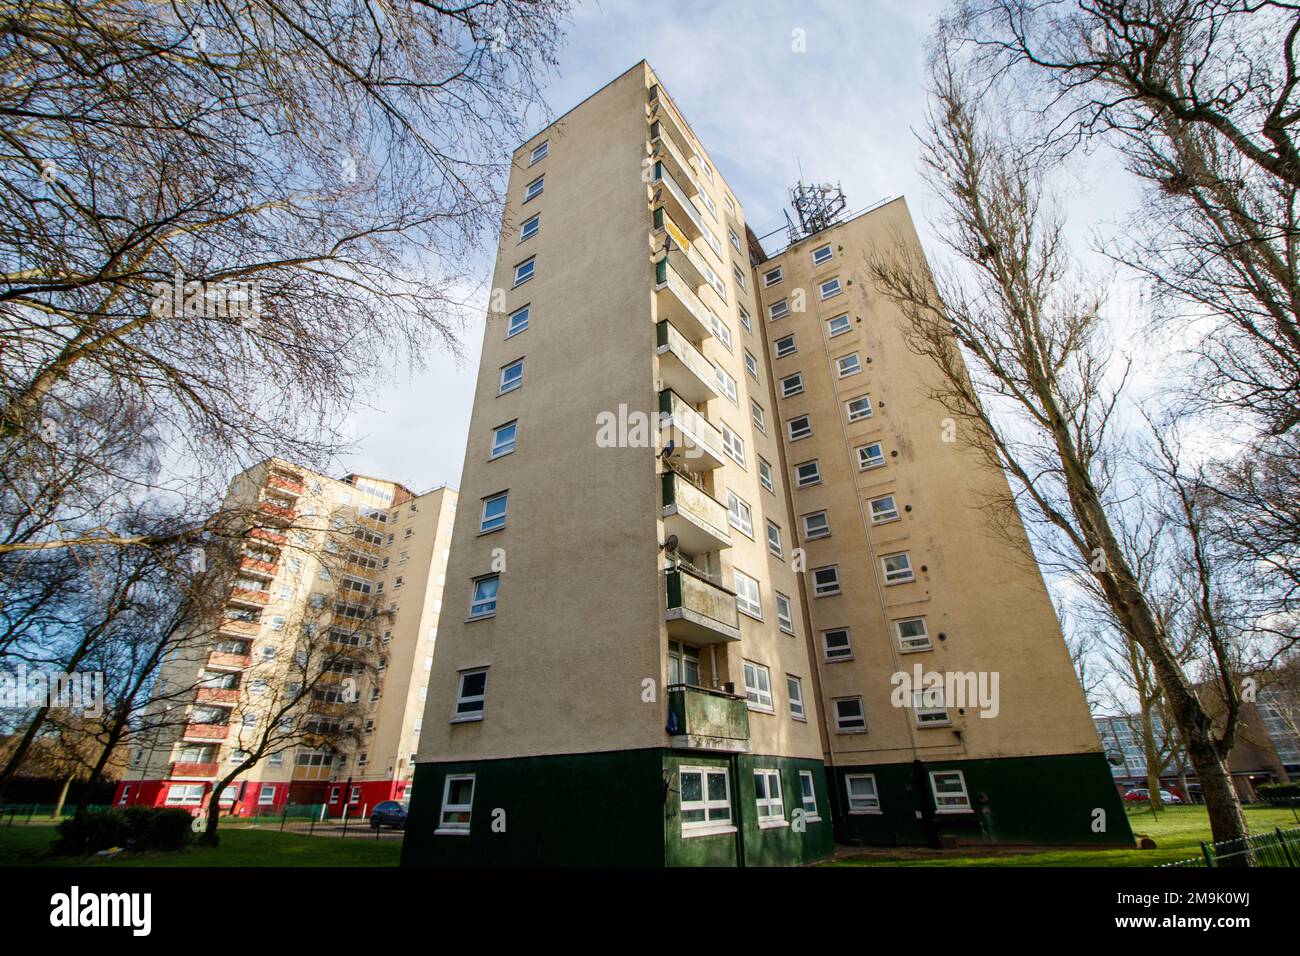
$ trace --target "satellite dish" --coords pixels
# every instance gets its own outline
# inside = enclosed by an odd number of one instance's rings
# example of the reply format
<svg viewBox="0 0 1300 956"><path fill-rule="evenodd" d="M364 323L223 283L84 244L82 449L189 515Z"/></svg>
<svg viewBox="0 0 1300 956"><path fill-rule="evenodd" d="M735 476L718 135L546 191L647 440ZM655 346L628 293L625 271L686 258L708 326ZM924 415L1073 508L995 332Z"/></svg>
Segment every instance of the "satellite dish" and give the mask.
<svg viewBox="0 0 1300 956"><path fill-rule="evenodd" d="M1124 763L1124 757L1122 753L1115 751L1111 751L1106 754L1106 758L1109 763L1114 766L1122 766Z"/></svg>
<svg viewBox="0 0 1300 956"><path fill-rule="evenodd" d="M669 534L664 543L664 549L669 552L675 552L678 546L678 537L674 534Z"/></svg>

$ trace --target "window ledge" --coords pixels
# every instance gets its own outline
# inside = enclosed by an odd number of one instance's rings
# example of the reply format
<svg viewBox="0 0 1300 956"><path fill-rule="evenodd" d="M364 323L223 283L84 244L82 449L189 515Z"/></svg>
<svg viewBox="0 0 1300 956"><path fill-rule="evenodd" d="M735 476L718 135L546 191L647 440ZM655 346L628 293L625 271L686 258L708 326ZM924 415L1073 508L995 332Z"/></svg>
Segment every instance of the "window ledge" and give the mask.
<svg viewBox="0 0 1300 956"><path fill-rule="evenodd" d="M847 815L883 815L882 810L849 810Z"/></svg>
<svg viewBox="0 0 1300 956"><path fill-rule="evenodd" d="M747 702L747 709L752 712L774 715L775 711L774 707L766 707Z"/></svg>
<svg viewBox="0 0 1300 956"><path fill-rule="evenodd" d="M687 839L699 837L733 834L736 832L736 827L732 825L715 825L693 828L683 828L681 833L682 839Z"/></svg>
<svg viewBox="0 0 1300 956"><path fill-rule="evenodd" d="M447 829L439 828L434 831L434 835L449 836L470 836L472 832L468 829Z"/></svg>
<svg viewBox="0 0 1300 956"><path fill-rule="evenodd" d="M789 822L783 818L781 819L763 820L759 819L758 826L760 830L784 828L789 828Z"/></svg>
<svg viewBox="0 0 1300 956"><path fill-rule="evenodd" d="M454 724L458 723L479 722L483 720L483 716L481 714L477 715L467 715L457 716L450 718L449 722Z"/></svg>

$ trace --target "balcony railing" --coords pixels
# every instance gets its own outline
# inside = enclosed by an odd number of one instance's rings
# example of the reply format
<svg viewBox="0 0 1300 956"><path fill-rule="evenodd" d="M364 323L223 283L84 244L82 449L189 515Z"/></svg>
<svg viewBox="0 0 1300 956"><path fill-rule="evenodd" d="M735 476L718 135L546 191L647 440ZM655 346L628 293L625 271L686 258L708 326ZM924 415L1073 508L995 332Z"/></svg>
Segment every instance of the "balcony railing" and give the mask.
<svg viewBox="0 0 1300 956"><path fill-rule="evenodd" d="M240 695L239 688L207 687L201 686L196 689L195 698L196 703L204 704L233 705L239 702Z"/></svg>
<svg viewBox="0 0 1300 956"><path fill-rule="evenodd" d="M246 654L240 654L221 651L211 651L208 656L207 665L216 668L232 670L241 670L248 667L251 663L251 656Z"/></svg>
<svg viewBox="0 0 1300 956"><path fill-rule="evenodd" d="M727 643L741 639L735 593L682 568L665 571L667 619L668 632L671 637L695 644L710 644Z"/></svg>
<svg viewBox="0 0 1300 956"><path fill-rule="evenodd" d="M218 740L227 738L229 731L229 725L222 724L189 723L184 726L183 737L187 739Z"/></svg>
<svg viewBox="0 0 1300 956"><path fill-rule="evenodd" d="M278 571L279 565L274 562L262 560L247 556L242 556L239 565L240 570L246 571L259 576L274 577Z"/></svg>
<svg viewBox="0 0 1300 956"><path fill-rule="evenodd" d="M218 627L218 633L232 634L243 636L257 636L260 631L260 624L256 622L228 619L224 619Z"/></svg>
<svg viewBox="0 0 1300 956"><path fill-rule="evenodd" d="M668 722L666 727L673 747L698 750L746 753L750 751L748 706L744 697L686 684L668 686Z"/></svg>
<svg viewBox="0 0 1300 956"><path fill-rule="evenodd" d="M270 600L270 592L239 587L235 587L231 589L230 602L266 606Z"/></svg>
<svg viewBox="0 0 1300 956"><path fill-rule="evenodd" d="M272 474L267 477L267 486L281 490L295 497L302 495L306 490L304 485L300 480L286 476L277 474Z"/></svg>
<svg viewBox="0 0 1300 956"><path fill-rule="evenodd" d="M656 318L670 320L693 342L702 342L713 335L711 313L688 282L681 277L672 265L670 255L655 262L656 304Z"/></svg>
<svg viewBox="0 0 1300 956"><path fill-rule="evenodd" d="M292 523L296 518L296 513L294 509L272 503L268 501L259 502L259 511L266 517L278 523Z"/></svg>
<svg viewBox="0 0 1300 956"><path fill-rule="evenodd" d="M680 548L691 554L700 554L731 546L727 510L725 506L676 472L668 471L661 475L662 499L665 534L677 536Z"/></svg>
<svg viewBox="0 0 1300 956"><path fill-rule="evenodd" d="M675 141L689 147L691 140L684 120L665 96L660 95L659 87L655 85L648 91L648 109L650 122L660 121Z"/></svg>
<svg viewBox="0 0 1300 956"><path fill-rule="evenodd" d="M249 537L278 546L284 545L287 541L287 536L283 534L262 528L254 528L249 531Z"/></svg>
<svg viewBox="0 0 1300 956"><path fill-rule="evenodd" d="M651 125L651 143L655 147L654 158L663 161L670 174L679 182L683 191L689 196L697 195L701 190L694 178L692 167L672 136L667 123L657 121Z"/></svg>
<svg viewBox="0 0 1300 956"><path fill-rule="evenodd" d="M191 778L208 779L215 778L219 770L220 765L216 762L187 762L177 761L172 763L171 772L171 778Z"/></svg>
<svg viewBox="0 0 1300 956"><path fill-rule="evenodd" d="M716 372L713 365L667 320L661 320L656 327L656 353L659 359L659 375L664 385L688 402L697 403L717 398L719 394L716 387Z"/></svg>
<svg viewBox="0 0 1300 956"><path fill-rule="evenodd" d="M675 444L670 461L677 467L690 472L696 472L714 469L723 466L721 433L698 412L669 389L665 389L660 392L661 443L665 446L669 440Z"/></svg>

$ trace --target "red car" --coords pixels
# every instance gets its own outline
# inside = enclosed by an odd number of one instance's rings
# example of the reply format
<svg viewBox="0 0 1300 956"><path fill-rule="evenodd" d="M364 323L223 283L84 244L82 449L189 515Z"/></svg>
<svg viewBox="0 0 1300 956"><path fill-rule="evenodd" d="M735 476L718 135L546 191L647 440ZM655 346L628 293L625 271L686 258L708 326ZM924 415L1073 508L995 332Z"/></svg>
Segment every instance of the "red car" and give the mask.
<svg viewBox="0 0 1300 956"><path fill-rule="evenodd" d="M1130 802L1149 802L1149 790L1145 788L1138 788L1129 791L1122 796L1124 800ZM1161 789L1158 794L1162 804L1179 805L1184 802L1180 796L1165 789Z"/></svg>

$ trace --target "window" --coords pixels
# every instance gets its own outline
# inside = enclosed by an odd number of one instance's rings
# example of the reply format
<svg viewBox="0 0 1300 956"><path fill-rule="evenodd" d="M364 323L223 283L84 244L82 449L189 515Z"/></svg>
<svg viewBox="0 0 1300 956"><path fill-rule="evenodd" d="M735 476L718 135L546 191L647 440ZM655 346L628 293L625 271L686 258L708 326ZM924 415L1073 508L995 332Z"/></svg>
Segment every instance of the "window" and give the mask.
<svg viewBox="0 0 1300 956"><path fill-rule="evenodd" d="M202 803L205 790L205 784L172 784L168 789L165 803L169 806L196 806Z"/></svg>
<svg viewBox="0 0 1300 956"><path fill-rule="evenodd" d="M919 617L900 620L895 622L895 627L900 650L905 653L929 650L932 645L924 618Z"/></svg>
<svg viewBox="0 0 1300 956"><path fill-rule="evenodd" d="M775 340L774 345L775 357L782 358L794 354L797 350L796 346L795 335L791 334Z"/></svg>
<svg viewBox="0 0 1300 956"><path fill-rule="evenodd" d="M877 814L881 812L880 804L875 777L871 774L848 774L845 778L849 814Z"/></svg>
<svg viewBox="0 0 1300 956"><path fill-rule="evenodd" d="M469 615L471 619L493 616L496 610L499 581L499 575L494 574L475 579L473 583L473 594L471 602Z"/></svg>
<svg viewBox="0 0 1300 956"><path fill-rule="evenodd" d="M534 148L531 154L529 165L534 165L549 154L549 141L544 141Z"/></svg>
<svg viewBox="0 0 1300 956"><path fill-rule="evenodd" d="M821 283L819 287L821 299L826 300L835 296L841 293L842 289L838 278L833 278Z"/></svg>
<svg viewBox="0 0 1300 956"><path fill-rule="evenodd" d="M760 482L763 488L768 491L774 493L774 488L771 464L760 456L758 459L758 467Z"/></svg>
<svg viewBox="0 0 1300 956"><path fill-rule="evenodd" d="M513 286L516 287L528 281L533 277L535 269L535 256L518 264L515 269Z"/></svg>
<svg viewBox="0 0 1300 956"><path fill-rule="evenodd" d="M832 338L851 331L851 324L847 314L835 317L827 321L828 337Z"/></svg>
<svg viewBox="0 0 1300 956"><path fill-rule="evenodd" d="M937 771L930 773L931 788L934 796L936 813L957 813L970 812L971 807L962 771Z"/></svg>
<svg viewBox="0 0 1300 956"><path fill-rule="evenodd" d="M790 440L794 441L809 437L813 434L811 423L810 416L804 415L788 420L787 427Z"/></svg>
<svg viewBox="0 0 1300 956"><path fill-rule="evenodd" d="M920 727L943 726L949 726L951 721L944 702L944 693L942 687L935 687L913 692L913 704L916 726Z"/></svg>
<svg viewBox="0 0 1300 956"><path fill-rule="evenodd" d="M744 360L747 373L756 381L759 381L758 366L757 360L753 354L746 350L744 354Z"/></svg>
<svg viewBox="0 0 1300 956"><path fill-rule="evenodd" d="M751 413L753 422L756 428L762 433L766 434L766 428L765 411L756 400L751 399Z"/></svg>
<svg viewBox="0 0 1300 956"><path fill-rule="evenodd" d="M787 674L787 688L791 715L794 719L805 720L806 716L803 702L801 678Z"/></svg>
<svg viewBox="0 0 1300 956"><path fill-rule="evenodd" d="M829 566L813 570L814 588L814 597L821 597L839 594L841 590L837 566Z"/></svg>
<svg viewBox="0 0 1300 956"><path fill-rule="evenodd" d="M512 421L494 429L490 460L512 453L516 448L517 421Z"/></svg>
<svg viewBox="0 0 1300 956"><path fill-rule="evenodd" d="M818 484L821 480L818 460L813 460L796 465L795 471L797 488L803 488Z"/></svg>
<svg viewBox="0 0 1300 956"><path fill-rule="evenodd" d="M525 191L524 202L529 201L542 193L544 189L544 175L534 180L527 185Z"/></svg>
<svg viewBox="0 0 1300 956"><path fill-rule="evenodd" d="M729 242L738 253L742 251L739 238L734 229L729 226L727 230ZM728 198L727 202L730 206L730 201Z"/></svg>
<svg viewBox="0 0 1300 956"><path fill-rule="evenodd" d="M881 562L884 573L886 585L907 582L914 580L914 574L910 562L910 557L906 551L882 557Z"/></svg>
<svg viewBox="0 0 1300 956"><path fill-rule="evenodd" d="M779 558L783 557L783 553L780 529L773 521L767 520L767 540L769 551L774 555Z"/></svg>
<svg viewBox="0 0 1300 956"><path fill-rule="evenodd" d="M818 267L830 261L833 255L831 246L827 244L812 251L812 260L814 267Z"/></svg>
<svg viewBox="0 0 1300 956"><path fill-rule="evenodd" d="M500 374L499 394L504 394L521 386L524 366L524 360L520 359L502 367Z"/></svg>
<svg viewBox="0 0 1300 956"><path fill-rule="evenodd" d="M715 364L715 376L720 389L733 403L738 405L738 395L736 381L720 366Z"/></svg>
<svg viewBox="0 0 1300 956"><path fill-rule="evenodd" d="M846 403L849 422L854 422L871 417L873 413L871 403L868 396L862 396Z"/></svg>
<svg viewBox="0 0 1300 956"><path fill-rule="evenodd" d="M697 647L681 644L675 641L669 641L669 684L686 684L696 686L701 686L700 653Z"/></svg>
<svg viewBox="0 0 1300 956"><path fill-rule="evenodd" d="M537 234L540 228L540 214L536 214L523 222L520 229L520 235L519 242L523 242Z"/></svg>
<svg viewBox="0 0 1300 956"><path fill-rule="evenodd" d="M438 827L435 834L469 834L470 830L475 779L475 775L449 775L445 778L444 791Z"/></svg>
<svg viewBox="0 0 1300 956"><path fill-rule="evenodd" d="M753 535L752 514L749 504L728 490L727 495L727 502L730 525L752 539Z"/></svg>
<svg viewBox="0 0 1300 956"><path fill-rule="evenodd" d="M751 316L743 306L738 304L738 312L740 323L746 331L752 332L752 323Z"/></svg>
<svg viewBox="0 0 1300 956"><path fill-rule="evenodd" d="M787 300L784 298L770 305L768 311L770 321L774 321L785 317L790 314L790 310Z"/></svg>
<svg viewBox="0 0 1300 956"><path fill-rule="evenodd" d="M477 669L461 671L458 678L458 695L452 722L458 722L482 719L484 709L487 673L486 667Z"/></svg>
<svg viewBox="0 0 1300 956"><path fill-rule="evenodd" d="M844 356L839 357L836 361L837 371L840 378L847 377L862 372L862 366L858 353L854 352Z"/></svg>
<svg viewBox="0 0 1300 956"><path fill-rule="evenodd" d="M770 682L770 675L767 667L748 661L743 661L743 668L744 680L748 706L752 709L771 711L774 709Z"/></svg>
<svg viewBox="0 0 1300 956"><path fill-rule="evenodd" d="M762 619L762 612L759 588L758 582L739 571L735 569L734 574L737 607L740 612L760 620Z"/></svg>
<svg viewBox="0 0 1300 956"><path fill-rule="evenodd" d="M528 329L530 306L525 306L512 313L509 317L507 333L507 338Z"/></svg>
<svg viewBox="0 0 1300 956"><path fill-rule="evenodd" d="M837 628L822 632L824 659L828 662L852 659L853 655L849 630L845 628Z"/></svg>
<svg viewBox="0 0 1300 956"><path fill-rule="evenodd" d="M785 824L782 791L779 770L754 770L754 781L756 796L758 822L760 827Z"/></svg>
<svg viewBox="0 0 1300 956"><path fill-rule="evenodd" d="M878 524L896 520L900 517L894 496L888 495L870 500L869 504L872 524Z"/></svg>
<svg viewBox="0 0 1300 956"><path fill-rule="evenodd" d="M730 826L729 778L726 769L698 768L682 767L679 771L679 785L682 837L709 833L734 832L734 828Z"/></svg>
<svg viewBox="0 0 1300 956"><path fill-rule="evenodd" d="M724 452L742 467L746 467L744 441L738 436L724 423L719 423L720 430L722 435Z"/></svg>
<svg viewBox="0 0 1300 956"><path fill-rule="evenodd" d="M275 786L272 784L262 784L259 793L258 804L261 806L273 805L275 801Z"/></svg>
<svg viewBox="0 0 1300 956"><path fill-rule="evenodd" d="M709 314L709 323L714 334L729 352L733 351L732 340L732 336L729 328L715 315L710 310Z"/></svg>
<svg viewBox="0 0 1300 956"><path fill-rule="evenodd" d="M804 391L804 385L801 373L795 373L780 380L781 393L783 398L788 398L801 393Z"/></svg>
<svg viewBox="0 0 1300 956"><path fill-rule="evenodd" d="M795 635L792 612L792 606L790 598L777 590L775 596L778 628L786 634Z"/></svg>
<svg viewBox="0 0 1300 956"><path fill-rule="evenodd" d="M508 502L508 493L504 492L484 499L480 525L480 533L484 533L497 530L505 526Z"/></svg>
<svg viewBox="0 0 1300 956"><path fill-rule="evenodd" d="M801 798L801 807L804 811L804 820L812 822L820 821L815 791L814 777L812 771L799 771Z"/></svg>
<svg viewBox="0 0 1300 956"><path fill-rule="evenodd" d="M769 271L764 274L764 287L767 288L779 283L783 280L783 273L782 268L778 267Z"/></svg>
<svg viewBox="0 0 1300 956"><path fill-rule="evenodd" d="M813 540L830 536L831 532L829 525L827 511L820 511L803 516L803 534L804 540Z"/></svg>
<svg viewBox="0 0 1300 956"><path fill-rule="evenodd" d="M859 470L866 470L882 466L886 463L882 447L880 443L873 443L856 448Z"/></svg>
<svg viewBox="0 0 1300 956"><path fill-rule="evenodd" d="M743 291L743 290L747 289L745 275L738 265L733 265L733 274L738 287ZM721 254L720 247L717 251Z"/></svg>
<svg viewBox="0 0 1300 956"><path fill-rule="evenodd" d="M833 701L835 713L836 729L837 733L866 733L866 724L863 701L859 695L854 697L838 698Z"/></svg>

